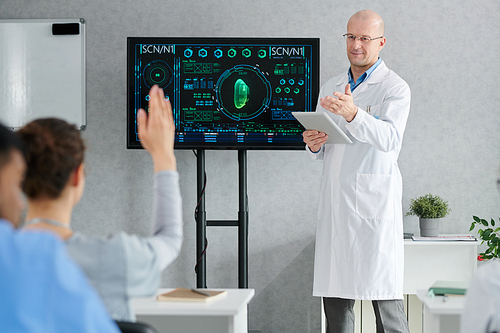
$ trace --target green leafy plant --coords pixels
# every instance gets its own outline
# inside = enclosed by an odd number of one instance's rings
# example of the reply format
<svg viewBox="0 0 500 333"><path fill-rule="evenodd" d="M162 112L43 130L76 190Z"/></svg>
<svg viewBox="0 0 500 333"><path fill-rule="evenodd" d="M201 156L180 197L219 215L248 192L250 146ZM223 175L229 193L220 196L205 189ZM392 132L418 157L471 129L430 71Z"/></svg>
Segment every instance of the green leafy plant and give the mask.
<svg viewBox="0 0 500 333"><path fill-rule="evenodd" d="M430 193L411 200L408 212L407 211L406 216L417 216L421 218L427 219L438 218L442 218L448 215L451 211L448 205L448 202L443 200L438 196L433 196Z"/></svg>
<svg viewBox="0 0 500 333"><path fill-rule="evenodd" d="M472 231L476 225L487 227L485 228L479 228L478 231L479 238L482 240L482 245L485 241L488 247L486 251L478 255L478 260L486 260L494 258L500 258L500 234L499 236L500 226L494 229L495 225L495 220L491 219L490 224L486 219L481 219L477 216L473 216L473 220L469 231Z"/></svg>

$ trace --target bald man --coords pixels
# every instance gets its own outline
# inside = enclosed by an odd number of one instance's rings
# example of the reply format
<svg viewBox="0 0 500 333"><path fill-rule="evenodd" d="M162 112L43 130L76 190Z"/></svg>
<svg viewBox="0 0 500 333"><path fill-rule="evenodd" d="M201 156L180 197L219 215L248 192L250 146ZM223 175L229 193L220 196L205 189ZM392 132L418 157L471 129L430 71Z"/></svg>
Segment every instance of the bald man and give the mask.
<svg viewBox="0 0 500 333"><path fill-rule="evenodd" d="M372 301L377 323L377 332L409 332L403 305L403 263L404 257L402 199L402 179L397 163L410 107L410 89L406 82L387 67L378 55L386 43L383 18L371 10L364 10L354 14L348 21L345 37L350 68L345 72L329 80L321 89L316 112L324 112L333 119L351 140L353 144L326 144L327 134L310 130L303 132L303 138L309 155L314 159L323 160L323 172L321 184L316 241L313 296L323 297L328 332L354 332L354 317L353 306L356 299Z"/></svg>

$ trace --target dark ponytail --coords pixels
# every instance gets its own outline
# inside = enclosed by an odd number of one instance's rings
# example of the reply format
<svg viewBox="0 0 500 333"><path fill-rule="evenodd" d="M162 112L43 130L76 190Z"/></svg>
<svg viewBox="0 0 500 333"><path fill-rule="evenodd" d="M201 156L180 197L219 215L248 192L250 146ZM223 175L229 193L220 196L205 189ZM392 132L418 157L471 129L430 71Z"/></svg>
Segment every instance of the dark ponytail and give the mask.
<svg viewBox="0 0 500 333"><path fill-rule="evenodd" d="M54 118L36 119L25 126L18 132L25 143L26 147L27 174L23 186L23 190L29 198L34 199L42 197L47 197L53 199L58 198L61 194L67 183L72 172L76 170L79 165L83 163L84 157L85 145L76 127L63 120Z"/></svg>

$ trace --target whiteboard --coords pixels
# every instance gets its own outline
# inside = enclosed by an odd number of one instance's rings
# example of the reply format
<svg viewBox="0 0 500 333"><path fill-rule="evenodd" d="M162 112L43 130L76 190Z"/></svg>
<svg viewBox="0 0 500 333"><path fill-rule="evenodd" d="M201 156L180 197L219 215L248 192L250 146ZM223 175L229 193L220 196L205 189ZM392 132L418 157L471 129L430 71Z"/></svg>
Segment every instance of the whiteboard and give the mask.
<svg viewBox="0 0 500 333"><path fill-rule="evenodd" d="M37 118L55 117L61 118L83 130L86 126L86 72L85 49L85 25L83 19L1 19L0 24L0 121L7 127L16 129ZM51 26L55 23L78 23L80 31L76 34L53 35Z"/></svg>

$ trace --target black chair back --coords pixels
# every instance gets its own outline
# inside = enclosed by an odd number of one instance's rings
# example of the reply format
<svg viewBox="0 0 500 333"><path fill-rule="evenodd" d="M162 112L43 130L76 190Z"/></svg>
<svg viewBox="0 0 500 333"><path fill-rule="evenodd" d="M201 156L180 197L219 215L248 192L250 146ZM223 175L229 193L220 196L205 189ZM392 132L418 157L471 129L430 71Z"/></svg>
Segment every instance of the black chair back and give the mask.
<svg viewBox="0 0 500 333"><path fill-rule="evenodd" d="M158 333L158 331L150 325L145 323L139 322L116 321L116 322L122 333Z"/></svg>

